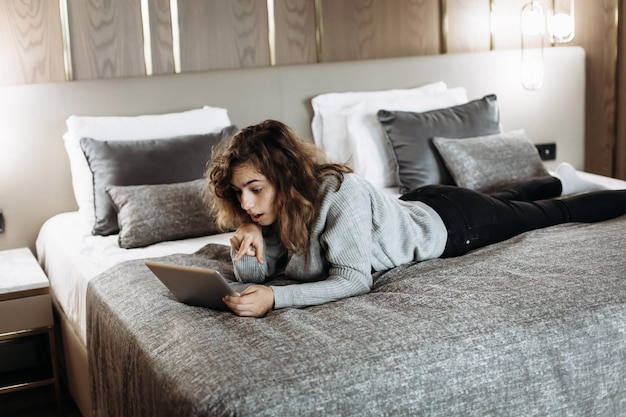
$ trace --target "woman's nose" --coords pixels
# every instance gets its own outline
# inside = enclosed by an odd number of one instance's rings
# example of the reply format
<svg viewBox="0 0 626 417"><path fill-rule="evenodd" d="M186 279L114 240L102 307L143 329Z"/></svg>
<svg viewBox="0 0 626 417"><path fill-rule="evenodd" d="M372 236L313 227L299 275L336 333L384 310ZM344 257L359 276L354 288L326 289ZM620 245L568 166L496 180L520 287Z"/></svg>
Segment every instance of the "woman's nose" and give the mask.
<svg viewBox="0 0 626 417"><path fill-rule="evenodd" d="M253 207L253 200L249 194L245 192L242 192L240 199L240 203L243 210L248 210Z"/></svg>

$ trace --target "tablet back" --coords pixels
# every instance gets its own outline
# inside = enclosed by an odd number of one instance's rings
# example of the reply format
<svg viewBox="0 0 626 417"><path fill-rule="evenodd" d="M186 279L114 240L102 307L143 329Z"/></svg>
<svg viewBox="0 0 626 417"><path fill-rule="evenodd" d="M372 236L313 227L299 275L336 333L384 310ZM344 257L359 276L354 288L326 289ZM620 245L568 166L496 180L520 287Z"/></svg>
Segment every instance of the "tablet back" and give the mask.
<svg viewBox="0 0 626 417"><path fill-rule="evenodd" d="M149 261L144 263L173 294L177 300L189 305L205 307L218 310L228 310L227 306L223 303L222 298L226 295L235 295L235 291L231 287L223 276L217 270L184 266Z"/></svg>

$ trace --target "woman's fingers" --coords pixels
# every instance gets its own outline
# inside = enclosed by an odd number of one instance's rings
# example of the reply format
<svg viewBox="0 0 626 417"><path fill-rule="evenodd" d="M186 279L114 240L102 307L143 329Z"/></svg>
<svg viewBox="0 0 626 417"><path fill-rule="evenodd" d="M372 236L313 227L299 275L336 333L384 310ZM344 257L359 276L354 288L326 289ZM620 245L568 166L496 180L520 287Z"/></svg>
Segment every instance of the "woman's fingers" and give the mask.
<svg viewBox="0 0 626 417"><path fill-rule="evenodd" d="M236 314L240 316L251 317L263 317L267 312L273 308L274 299L272 289L264 286L255 285L247 288L238 296L225 296L223 300L228 307Z"/></svg>
<svg viewBox="0 0 626 417"><path fill-rule="evenodd" d="M233 260L236 262L241 259L244 255L251 256L255 256L256 250L253 245L253 240L250 236L246 236L242 241L238 243L238 249L233 244L233 249L237 251L237 253Z"/></svg>
<svg viewBox="0 0 626 417"><path fill-rule="evenodd" d="M230 239L231 246L237 253L233 259L235 262L241 259L245 255L255 257L261 265L263 262L263 242L262 235L254 233L240 233L238 230Z"/></svg>

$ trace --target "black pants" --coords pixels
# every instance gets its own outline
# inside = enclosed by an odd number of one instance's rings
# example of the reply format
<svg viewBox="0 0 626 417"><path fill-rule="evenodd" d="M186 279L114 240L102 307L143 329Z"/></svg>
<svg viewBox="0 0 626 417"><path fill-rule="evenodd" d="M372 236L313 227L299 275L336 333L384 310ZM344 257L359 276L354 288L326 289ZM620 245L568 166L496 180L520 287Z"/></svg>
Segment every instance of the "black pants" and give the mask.
<svg viewBox="0 0 626 417"><path fill-rule="evenodd" d="M408 201L420 201L432 207L441 217L448 230L447 244L442 257L452 257L462 255L471 250L508 239L524 232L568 222L584 222L588 223L606 220L626 214L626 190L614 191L599 191L558 198L563 190L560 180L550 176L514 183L506 189L488 195L460 187L440 185L429 185L402 195L400 199Z"/></svg>

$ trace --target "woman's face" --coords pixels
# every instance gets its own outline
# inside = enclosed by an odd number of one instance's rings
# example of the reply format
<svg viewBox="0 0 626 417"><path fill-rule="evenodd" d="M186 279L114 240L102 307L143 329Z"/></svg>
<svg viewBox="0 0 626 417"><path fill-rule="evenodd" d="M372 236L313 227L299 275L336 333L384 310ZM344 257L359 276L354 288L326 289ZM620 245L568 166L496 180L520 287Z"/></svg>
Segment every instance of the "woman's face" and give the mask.
<svg viewBox="0 0 626 417"><path fill-rule="evenodd" d="M245 163L234 167L231 181L231 185L235 192L242 209L249 215L252 221L262 226L268 226L274 223L277 219L277 215L275 201L276 191L274 186L250 163Z"/></svg>

